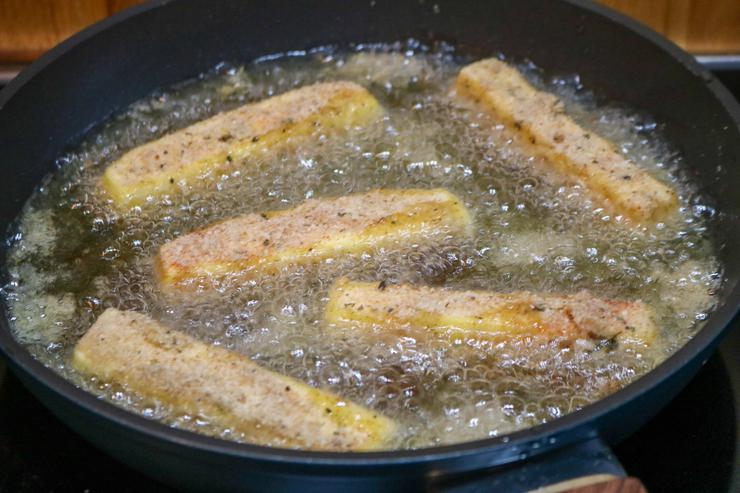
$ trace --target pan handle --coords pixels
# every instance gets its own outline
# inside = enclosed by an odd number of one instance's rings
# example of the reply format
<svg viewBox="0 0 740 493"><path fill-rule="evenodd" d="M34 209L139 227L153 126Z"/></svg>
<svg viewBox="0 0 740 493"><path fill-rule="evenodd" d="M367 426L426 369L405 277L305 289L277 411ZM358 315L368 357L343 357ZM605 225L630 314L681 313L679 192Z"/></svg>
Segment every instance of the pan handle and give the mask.
<svg viewBox="0 0 740 493"><path fill-rule="evenodd" d="M542 493L646 493L647 491L638 479L627 477L623 468L607 444L601 438L592 438L557 450L533 457L521 464L513 464L507 467L482 472L472 477L445 480L430 489L434 491L449 493L535 492Z"/></svg>

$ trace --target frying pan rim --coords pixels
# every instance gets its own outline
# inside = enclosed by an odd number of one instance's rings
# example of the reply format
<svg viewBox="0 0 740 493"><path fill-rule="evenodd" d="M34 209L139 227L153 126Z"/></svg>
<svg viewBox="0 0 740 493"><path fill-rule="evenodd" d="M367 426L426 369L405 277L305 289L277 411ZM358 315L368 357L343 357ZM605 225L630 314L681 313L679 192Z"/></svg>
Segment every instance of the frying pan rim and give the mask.
<svg viewBox="0 0 740 493"><path fill-rule="evenodd" d="M12 336L5 307L0 322L0 350L15 371L19 370L45 388L50 390L73 406L78 406L115 424L135 431L149 438L210 453L269 463L284 463L345 468L388 466L453 459L495 450L529 449L521 445L544 441L555 436L565 436L550 447L542 446L538 451L531 451L531 456L588 438L583 435L575 435L567 432L607 414L614 409L633 401L658 386L664 379L677 372L718 339L737 318L740 311L740 282L728 294L726 301L711 314L705 325L690 341L650 372L611 395L570 414L546 423L501 436L456 444L417 449L374 452L323 452L282 449L224 440L170 427L115 406L74 385L38 361ZM708 88L729 114L740 132L740 105L722 85L692 57L667 39L627 16L587 0L559 0L579 8L590 11L622 26L655 45L682 65L693 74L706 80ZM152 0L143 4L126 9L90 26L59 44L25 69L0 92L0 110L34 76L76 46L111 26L167 4L176 0ZM517 453L498 463L517 461Z"/></svg>

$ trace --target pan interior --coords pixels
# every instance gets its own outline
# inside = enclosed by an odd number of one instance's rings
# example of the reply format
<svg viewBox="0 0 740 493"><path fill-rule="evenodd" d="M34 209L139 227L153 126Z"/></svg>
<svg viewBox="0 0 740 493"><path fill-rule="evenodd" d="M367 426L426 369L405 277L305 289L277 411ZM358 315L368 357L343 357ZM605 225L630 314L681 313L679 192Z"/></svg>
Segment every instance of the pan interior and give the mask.
<svg viewBox="0 0 740 493"><path fill-rule="evenodd" d="M59 158L60 168L47 177L25 206L7 258L11 281L5 288L14 334L39 360L78 385L125 408L171 425L237 441L249 441L249 437L218 426L206 416L175 413L167 404L136 396L122 387L80 376L68 365L72 348L101 312L110 307L144 312L201 339L244 354L266 367L330 390L376 409L405 425L393 448L416 448L497 436L552 420L606 396L651 370L696 334L714 305L722 270L706 223L716 214L686 176L684 158L664 142L661 125L638 109L598 102L575 73L545 73L529 62L512 60L536 86L560 95L576 122L616 143L626 155L678 190L681 197L680 221L655 228L631 229L591 202L585 190L543 170L543 164L517 147L504 127L456 101L448 89L461 66L469 61L444 42L429 47L412 40L385 45L363 45L351 50L328 47L261 59L245 65L223 63L202 75L142 99L89 134L79 147ZM444 187L459 196L475 215L476 233L472 241L454 239L336 259L205 297L172 300L159 292L151 273L151 259L161 244L181 234L237 214L289 208L308 199L385 188L427 188ZM215 113L317 81L348 79L367 86L388 112L385 119L344 139L331 139L259 160L254 170L212 177L204 190L126 214L114 212L97 186L102 170L126 150ZM458 289L521 290L574 293L585 289L609 298L642 299L654 309L662 332L652 347L620 347L614 340L519 340L483 344L461 337L383 338L379 327L356 338L332 337L321 322L328 286L339 275L372 282L428 284Z"/></svg>

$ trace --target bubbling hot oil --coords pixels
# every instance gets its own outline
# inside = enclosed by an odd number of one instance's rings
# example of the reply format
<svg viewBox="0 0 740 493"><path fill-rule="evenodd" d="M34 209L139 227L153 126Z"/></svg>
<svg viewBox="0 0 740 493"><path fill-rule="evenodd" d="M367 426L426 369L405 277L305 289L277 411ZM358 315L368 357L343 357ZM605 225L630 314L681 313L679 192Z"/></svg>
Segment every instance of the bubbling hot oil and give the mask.
<svg viewBox="0 0 740 493"><path fill-rule="evenodd" d="M164 405L127 392L124 388L78 375L68 363L75 343L107 307L140 311L208 342L243 353L268 368L336 392L398 420L405 428L392 447L415 448L495 436L554 419L597 400L648 372L695 334L712 306L720 275L706 221L713 214L681 174L681 163L660 140L659 127L647 117L614 107L597 106L575 77L548 78L531 65L519 66L536 85L559 94L576 121L615 142L627 156L676 188L681 196L680 221L648 229L633 229L592 204L583 188L558 180L535 158L522 154L503 127L455 101L448 90L462 62L447 45L432 49L409 42L386 46L364 46L351 53L327 49L264 59L245 66L219 65L213 71L142 100L92 133L78 149L59 159L59 167L29 200L12 241L8 264L11 281L3 290L11 310L14 334L39 360L79 385L126 408L176 426L241 441L250 439L211 423L207 416L181 415ZM309 198L341 195L375 188L444 187L458 195L475 215L476 232L473 240L447 239L439 243L412 245L343 258L330 258L315 266L301 267L209 296L167 297L159 293L151 273L152 257L164 242L216 220L239 214L292 207ZM382 338L382 328L364 329L349 341L326 329L321 322L328 287L339 274L359 280L424 283L463 289L528 290L572 293L585 288L602 297L642 299L653 308L660 326L660 340L650 348L622 347L594 342L520 340L490 344L430 337ZM315 142L211 178L206 188L125 214L114 212L96 185L104 168L128 149L226 109L317 81L349 79L367 86L387 110L379 124L338 137L316 137Z"/></svg>

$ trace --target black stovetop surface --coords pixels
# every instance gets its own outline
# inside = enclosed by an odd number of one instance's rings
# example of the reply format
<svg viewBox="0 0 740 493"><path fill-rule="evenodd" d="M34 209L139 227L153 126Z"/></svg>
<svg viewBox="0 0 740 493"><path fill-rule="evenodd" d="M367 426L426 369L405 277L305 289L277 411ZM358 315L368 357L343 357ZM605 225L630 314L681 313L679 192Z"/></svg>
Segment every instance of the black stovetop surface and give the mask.
<svg viewBox="0 0 740 493"><path fill-rule="evenodd" d="M651 421L614 449L628 474L640 478L652 493L666 492L689 493L740 492L740 322L738 322L714 356L710 359L688 386ZM67 493L166 492L170 489L117 462L87 443L64 425L42 406L0 362L0 493ZM716 73L734 94L740 98L740 67L724 69Z"/></svg>

